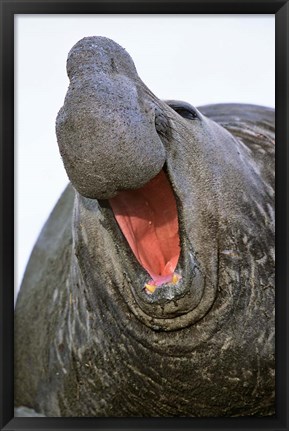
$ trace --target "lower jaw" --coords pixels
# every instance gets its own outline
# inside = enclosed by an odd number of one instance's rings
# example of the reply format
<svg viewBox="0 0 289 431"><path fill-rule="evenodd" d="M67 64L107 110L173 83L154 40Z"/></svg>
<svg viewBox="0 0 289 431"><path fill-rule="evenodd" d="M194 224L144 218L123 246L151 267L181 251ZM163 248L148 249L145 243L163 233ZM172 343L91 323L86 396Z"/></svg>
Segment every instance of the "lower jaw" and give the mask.
<svg viewBox="0 0 289 431"><path fill-rule="evenodd" d="M204 293L204 280L189 245L182 240L182 227L179 221L183 218L179 216L173 190L165 173L161 171L152 181L160 181L165 190L159 204L164 205L169 201L170 215L169 220L171 224L173 243L164 242L155 246L152 260L146 258L144 246L150 245L150 236L139 248L137 243L138 237L130 232L143 227L143 220L135 227L131 219L136 215L139 220L142 216L132 199L143 201L147 196L147 192L154 192L153 184L147 184L143 189L121 192L118 197L109 200L109 205L114 215L114 223L119 233L121 233L124 249L129 252L131 260L133 264L129 271L134 281L130 286L130 290L127 294L126 299L131 295L131 303L136 302L142 312L155 319L171 319L186 314L198 306ZM156 199L151 199L151 205L156 207L158 202ZM161 224L160 220L156 217L155 222ZM159 265L154 264L157 258ZM160 237L164 231L160 229ZM165 246L170 246L169 251ZM144 220L148 221L145 215ZM158 246L162 251L157 250ZM132 208L128 207L132 203ZM165 255L161 255L163 250Z"/></svg>
<svg viewBox="0 0 289 431"><path fill-rule="evenodd" d="M170 283L160 284L153 294L148 294L145 290L145 285L150 279L150 275L137 260L128 243L125 239L117 223L113 212L107 200L88 200L77 193L74 217L76 225L74 241L74 250L76 259L84 280L96 301L100 294L107 301L120 301L127 306L131 313L146 326L159 331L169 331L183 328L201 319L208 311L215 299L216 283L212 281L210 273L203 276L200 263L196 257L190 241L187 237L184 221L186 216L182 212L182 207L179 208L180 255L174 272L181 276L176 284ZM103 273L101 269L106 269Z"/></svg>

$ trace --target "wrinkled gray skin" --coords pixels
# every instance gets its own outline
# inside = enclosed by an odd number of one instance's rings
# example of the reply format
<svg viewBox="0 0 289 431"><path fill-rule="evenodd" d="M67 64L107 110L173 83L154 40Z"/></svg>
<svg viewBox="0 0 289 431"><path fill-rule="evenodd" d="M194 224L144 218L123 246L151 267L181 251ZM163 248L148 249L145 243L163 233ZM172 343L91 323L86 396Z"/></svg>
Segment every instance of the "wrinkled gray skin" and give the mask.
<svg viewBox="0 0 289 431"><path fill-rule="evenodd" d="M233 416L274 414L274 110L250 105L214 105L196 109L183 102L161 101L149 91L139 78L130 56L116 42L100 37L91 37L79 41L69 53L67 64L70 86L56 122L57 139L65 167L72 184L64 192L43 229L31 256L17 302L15 325L15 390L16 406L25 406L48 416ZM176 271L183 276L178 285L161 287L151 296L142 289L149 277L137 262L117 225L107 200L120 190L139 188L156 175L164 164L177 201L181 242L181 255Z"/></svg>

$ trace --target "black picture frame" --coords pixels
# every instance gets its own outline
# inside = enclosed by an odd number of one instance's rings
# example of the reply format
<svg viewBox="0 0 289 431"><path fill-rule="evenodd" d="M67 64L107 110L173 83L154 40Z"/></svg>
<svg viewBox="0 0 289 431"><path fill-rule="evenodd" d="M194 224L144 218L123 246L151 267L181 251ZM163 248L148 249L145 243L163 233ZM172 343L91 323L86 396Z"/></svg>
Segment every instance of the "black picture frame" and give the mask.
<svg viewBox="0 0 289 431"><path fill-rule="evenodd" d="M0 0L1 56L1 165L0 172L1 212L0 219L1 295L0 323L1 387L0 420L1 430L56 430L65 429L82 430L86 429L111 430L198 429L214 430L218 429L259 430L288 430L289 393L288 318L289 311L288 302L288 224L289 208L288 203L289 141L288 136L289 110L288 106L289 100L288 80L289 72L288 62L289 42L289 2L278 0L264 0L246 1L219 0L155 1L99 1L95 0L77 1L32 0L28 1ZM276 330L277 334L276 349L276 386L277 390L276 403L276 415L272 417L204 418L14 418L13 405L13 324L14 298L14 144L13 140L14 118L14 14L71 14L109 13L136 14L153 13L176 14L198 14L202 13L221 14L225 13L236 14L275 14L276 30L276 187L276 280L277 284L276 295Z"/></svg>

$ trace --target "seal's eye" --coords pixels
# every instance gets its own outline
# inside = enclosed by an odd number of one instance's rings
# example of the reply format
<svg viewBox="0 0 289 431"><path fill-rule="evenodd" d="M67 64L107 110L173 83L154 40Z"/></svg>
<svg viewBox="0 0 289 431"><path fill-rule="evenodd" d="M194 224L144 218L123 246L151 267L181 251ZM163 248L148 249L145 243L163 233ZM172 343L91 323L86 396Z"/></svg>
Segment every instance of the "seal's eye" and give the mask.
<svg viewBox="0 0 289 431"><path fill-rule="evenodd" d="M200 119L200 116L196 108L195 108L191 105L190 104L185 102L172 100L167 100L169 101L165 101L171 108L181 116L184 118L192 120L199 119Z"/></svg>
<svg viewBox="0 0 289 431"><path fill-rule="evenodd" d="M195 111L182 108L174 108L175 111L184 118L193 120L194 119L198 118L198 116L196 112Z"/></svg>

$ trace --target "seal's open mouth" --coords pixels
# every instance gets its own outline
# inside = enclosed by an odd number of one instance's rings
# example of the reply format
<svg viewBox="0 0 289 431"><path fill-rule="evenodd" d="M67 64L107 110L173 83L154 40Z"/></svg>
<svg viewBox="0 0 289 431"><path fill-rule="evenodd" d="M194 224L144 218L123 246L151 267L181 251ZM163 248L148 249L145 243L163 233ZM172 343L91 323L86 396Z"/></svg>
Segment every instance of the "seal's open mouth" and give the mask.
<svg viewBox="0 0 289 431"><path fill-rule="evenodd" d="M157 286L167 283L171 283L175 284L179 280L180 276L174 272L177 265L180 254L180 244L178 218L176 202L170 183L164 171L162 171L142 188L135 190L127 190L119 192L118 195L110 199L109 202L121 231L127 240L134 255L140 264L149 274L152 278L145 286L148 293L153 293Z"/></svg>

